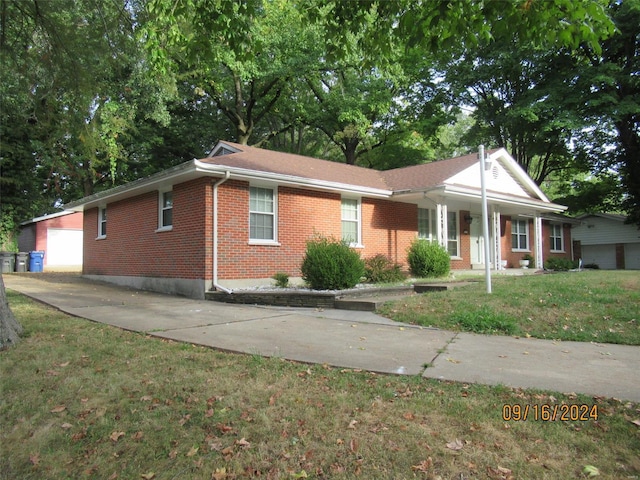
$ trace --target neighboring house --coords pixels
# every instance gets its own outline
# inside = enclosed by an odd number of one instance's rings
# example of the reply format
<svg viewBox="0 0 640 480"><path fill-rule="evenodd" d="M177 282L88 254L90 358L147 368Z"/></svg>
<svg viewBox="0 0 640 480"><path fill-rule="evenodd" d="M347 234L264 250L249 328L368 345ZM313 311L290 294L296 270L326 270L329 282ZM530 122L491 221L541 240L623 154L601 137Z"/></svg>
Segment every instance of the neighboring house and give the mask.
<svg viewBox="0 0 640 480"><path fill-rule="evenodd" d="M23 252L38 251L44 251L43 267L45 271L82 271L83 230L83 212L63 211L57 213L35 218L21 224L18 240L18 249Z"/></svg>
<svg viewBox="0 0 640 480"><path fill-rule="evenodd" d="M581 223L573 228L572 235L574 246L574 258L581 258L584 265L596 265L602 269L640 269L640 231L637 225L625 224L626 217L622 215L602 213L598 214L587 214L577 217Z"/></svg>
<svg viewBox="0 0 640 480"><path fill-rule="evenodd" d="M271 284L271 276L280 271L297 278L307 241L317 234L346 240L366 258L381 253L406 267L406 250L417 236L439 242L449 250L452 269L468 269L485 265L481 216L480 164L477 154L410 167L381 171L220 141L208 158L190 161L151 176L76 201L65 207L84 212L84 274L131 286L202 298L209 288L226 290L249 284ZM571 257L570 228L553 215L566 208L552 203L503 148L488 154L487 183L491 242L490 255L493 268L500 268L503 262L516 268L524 253L535 257L534 267L541 268L547 256Z"/></svg>

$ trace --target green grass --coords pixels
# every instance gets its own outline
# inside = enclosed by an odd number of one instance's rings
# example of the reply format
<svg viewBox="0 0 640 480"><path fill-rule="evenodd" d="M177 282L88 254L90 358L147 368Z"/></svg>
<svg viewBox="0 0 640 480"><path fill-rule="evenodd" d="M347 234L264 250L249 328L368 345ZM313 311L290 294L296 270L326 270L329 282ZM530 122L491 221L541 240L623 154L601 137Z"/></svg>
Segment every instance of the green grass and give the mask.
<svg viewBox="0 0 640 480"><path fill-rule="evenodd" d="M385 305L379 312L392 319L407 323L453 330L483 333L517 335L551 339L640 345L640 271L584 271L542 275L512 276L497 276L492 279L492 294L487 294L484 280L449 291L428 293Z"/></svg>
<svg viewBox="0 0 640 480"><path fill-rule="evenodd" d="M545 479L587 478L582 472L587 465L595 466L603 479L636 478L640 475L640 428L632 422L640 420L640 405L619 400L428 380L420 377L389 376L319 365L307 365L254 355L236 355L130 332L74 318L9 291L9 303L26 330L21 342L0 354L0 414L0 479L178 479L291 479L295 478L368 479L536 478ZM502 414L503 405L580 404L597 405L599 418L586 421L504 421Z"/></svg>

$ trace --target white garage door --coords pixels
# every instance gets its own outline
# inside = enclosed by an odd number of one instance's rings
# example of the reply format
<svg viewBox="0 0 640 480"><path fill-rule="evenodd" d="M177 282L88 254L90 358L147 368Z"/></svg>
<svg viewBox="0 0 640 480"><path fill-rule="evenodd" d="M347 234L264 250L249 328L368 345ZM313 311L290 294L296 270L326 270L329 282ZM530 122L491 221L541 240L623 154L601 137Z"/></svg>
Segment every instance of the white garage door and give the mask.
<svg viewBox="0 0 640 480"><path fill-rule="evenodd" d="M584 265L594 264L598 265L600 269L616 269L616 262L615 245L582 245L582 257Z"/></svg>
<svg viewBox="0 0 640 480"><path fill-rule="evenodd" d="M82 266L83 241L83 234L82 230L55 229L51 228L47 230L47 249L45 253L45 262L47 266Z"/></svg>
<svg viewBox="0 0 640 480"><path fill-rule="evenodd" d="M626 243L625 246L625 269L640 269L640 243Z"/></svg>

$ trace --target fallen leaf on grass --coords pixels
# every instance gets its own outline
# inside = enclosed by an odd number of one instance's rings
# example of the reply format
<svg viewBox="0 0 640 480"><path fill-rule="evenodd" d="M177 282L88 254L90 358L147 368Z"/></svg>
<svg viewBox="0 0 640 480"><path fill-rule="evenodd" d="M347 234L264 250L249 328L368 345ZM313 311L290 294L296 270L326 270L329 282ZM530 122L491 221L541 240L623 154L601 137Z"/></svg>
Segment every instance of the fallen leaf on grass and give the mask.
<svg viewBox="0 0 640 480"><path fill-rule="evenodd" d="M455 439L455 440L450 442L446 444L446 447L452 450L457 451L461 450L464 446L463 442L459 439Z"/></svg>
<svg viewBox="0 0 640 480"><path fill-rule="evenodd" d="M180 427L181 426L184 426L190 419L191 418L191 414L186 414L188 415L183 416L179 422Z"/></svg>
<svg viewBox="0 0 640 480"><path fill-rule="evenodd" d="M50 413L60 413L66 410L66 406L62 405L59 405L50 410Z"/></svg>
<svg viewBox="0 0 640 480"><path fill-rule="evenodd" d="M640 427L640 419L636 419L636 420L629 421L633 424Z"/></svg>
<svg viewBox="0 0 640 480"><path fill-rule="evenodd" d="M432 459L433 458L429 457L427 459L422 461L420 464L411 466L412 471L421 472L426 472L432 467L433 463Z"/></svg>
<svg viewBox="0 0 640 480"><path fill-rule="evenodd" d="M191 457L197 454L197 453L199 449L198 447L192 447L186 455L187 457Z"/></svg>
<svg viewBox="0 0 640 480"><path fill-rule="evenodd" d="M246 449L246 448L250 448L251 444L249 441L247 441L244 437L239 440L236 440L234 443L235 445Z"/></svg>
<svg viewBox="0 0 640 480"><path fill-rule="evenodd" d="M62 428L66 430L69 429L73 427L73 425L69 423L64 423L61 425L61 429Z"/></svg>
<svg viewBox="0 0 640 480"><path fill-rule="evenodd" d="M151 472L143 474L139 475L142 476L140 477L146 480L151 480L155 478L155 473Z"/></svg>
<svg viewBox="0 0 640 480"><path fill-rule="evenodd" d="M497 468L487 467L487 472L490 477L499 480L511 480L514 478L511 470L503 467L498 466Z"/></svg>
<svg viewBox="0 0 640 480"><path fill-rule="evenodd" d="M589 477L599 476L600 474L599 469L596 467L592 465L586 465L583 470L583 473L587 475Z"/></svg>
<svg viewBox="0 0 640 480"><path fill-rule="evenodd" d="M38 465L40 460L39 458L39 454L32 454L34 455L30 455L29 459L32 465L36 466Z"/></svg>
<svg viewBox="0 0 640 480"><path fill-rule="evenodd" d="M350 429L355 429L356 424L358 423L357 420L351 420L347 428Z"/></svg>
<svg viewBox="0 0 640 480"><path fill-rule="evenodd" d="M117 442L121 437L125 435L125 432L119 431L121 432L115 431L113 432L112 432L109 438L114 442Z"/></svg>

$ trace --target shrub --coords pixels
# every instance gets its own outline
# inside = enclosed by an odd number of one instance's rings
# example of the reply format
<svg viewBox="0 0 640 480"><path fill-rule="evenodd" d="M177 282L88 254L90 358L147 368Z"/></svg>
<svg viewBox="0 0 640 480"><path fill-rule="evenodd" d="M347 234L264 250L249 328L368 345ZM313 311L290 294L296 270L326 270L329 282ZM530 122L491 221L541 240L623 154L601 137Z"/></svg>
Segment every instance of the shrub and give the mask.
<svg viewBox="0 0 640 480"><path fill-rule="evenodd" d="M357 252L351 249L347 243L331 238L317 237L308 241L301 267L302 277L312 289L323 290L338 290L352 288L360 281L364 274L364 263Z"/></svg>
<svg viewBox="0 0 640 480"><path fill-rule="evenodd" d="M410 268L412 274L417 277L438 277L447 275L450 270L450 257L448 251L436 242L432 242L422 239L418 239L413 241L408 250L408 256L407 258Z"/></svg>
<svg viewBox="0 0 640 480"><path fill-rule="evenodd" d="M567 271L578 267L578 262L565 258L550 258L545 261L544 266L545 270L562 271Z"/></svg>
<svg viewBox="0 0 640 480"><path fill-rule="evenodd" d="M379 254L372 257L365 259L365 277L368 282L375 283L386 283L397 282L402 280L406 277L401 270L401 266L382 254Z"/></svg>
<svg viewBox="0 0 640 480"><path fill-rule="evenodd" d="M289 285L289 276L287 273L281 272L277 272L270 278L274 279L278 288L287 288Z"/></svg>

